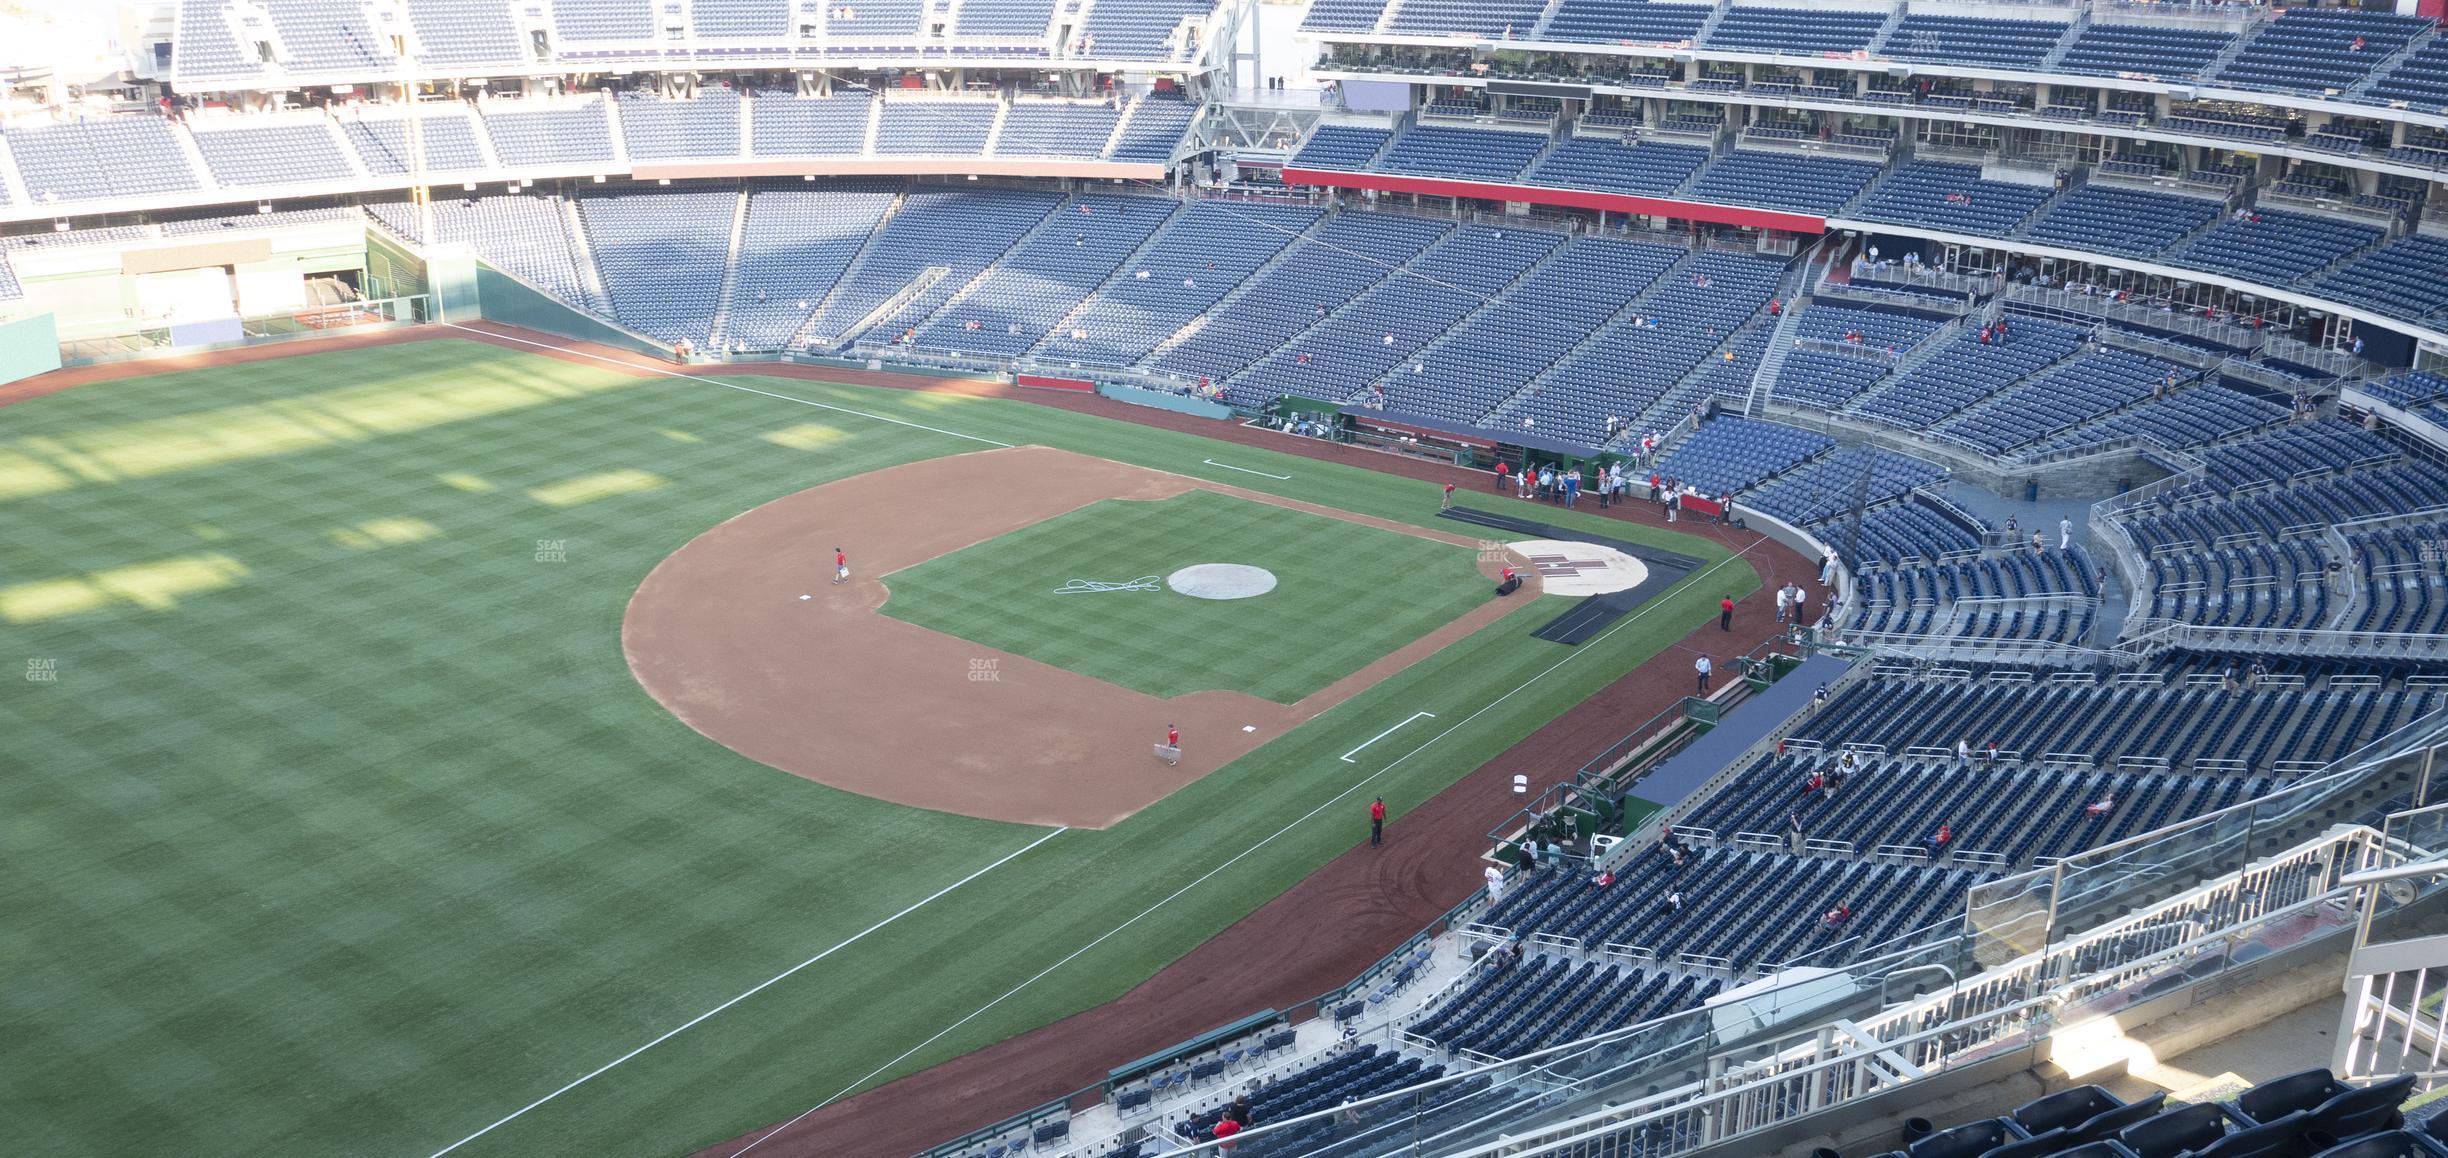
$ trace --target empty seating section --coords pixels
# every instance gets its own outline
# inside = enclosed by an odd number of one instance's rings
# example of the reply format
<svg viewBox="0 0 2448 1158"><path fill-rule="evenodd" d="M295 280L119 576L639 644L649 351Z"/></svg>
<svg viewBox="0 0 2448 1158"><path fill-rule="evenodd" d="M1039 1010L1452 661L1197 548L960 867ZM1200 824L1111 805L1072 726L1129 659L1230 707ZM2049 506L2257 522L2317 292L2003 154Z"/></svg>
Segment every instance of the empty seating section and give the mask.
<svg viewBox="0 0 2448 1158"><path fill-rule="evenodd" d="M404 202L383 202L368 206L375 217L406 238L467 245L483 260L561 299L608 314L608 306L587 291L565 222L564 203L557 197L506 195L461 199L436 198L431 205L435 237L427 239L418 235L413 209Z"/></svg>
<svg viewBox="0 0 2448 1158"><path fill-rule="evenodd" d="M345 136L369 172L380 175L404 175L417 168L429 173L473 173L487 168L474 122L466 113L455 108L445 111L417 112L414 152L421 154L422 166L412 164L420 158L413 155L409 117L352 117L339 120Z"/></svg>
<svg viewBox="0 0 2448 1158"><path fill-rule="evenodd" d="M1364 170L1370 161L1385 145L1392 134L1385 130L1342 125L1324 124L1316 129L1289 163L1294 167L1350 171Z"/></svg>
<svg viewBox="0 0 2448 1158"><path fill-rule="evenodd" d="M1197 106L1176 96L1149 94L1138 99L1130 109L1117 137L1109 159L1118 162L1169 164L1197 115Z"/></svg>
<svg viewBox="0 0 2448 1158"><path fill-rule="evenodd" d="M33 201L44 204L174 194L201 188L166 119L139 115L6 128L6 142Z"/></svg>
<svg viewBox="0 0 2448 1158"><path fill-rule="evenodd" d="M415 0L407 6L410 24L417 41L419 62L429 65L457 67L524 63L529 59L506 0Z"/></svg>
<svg viewBox="0 0 2448 1158"><path fill-rule="evenodd" d="M1913 162L1899 166L1850 215L1861 219L1917 225L1973 235L2001 237L2009 234L2054 193L2051 187L1982 179L1978 166L1949 163Z"/></svg>
<svg viewBox="0 0 2448 1158"><path fill-rule="evenodd" d="M1976 333L1963 333L1926 362L1863 396L1851 409L1860 416L1908 430L1926 430L1988 400L2026 376L2037 373L2074 351L2083 339L2083 332L2059 325L2026 319L2011 319L2007 339L1981 343Z"/></svg>
<svg viewBox="0 0 2448 1158"><path fill-rule="evenodd" d="M629 327L666 342L684 339L702 347L708 342L739 195L731 192L643 193L579 198L578 204L591 250L616 315Z"/></svg>
<svg viewBox="0 0 2448 1158"><path fill-rule="evenodd" d="M1399 34L1467 33L1491 39L1525 39L1537 24L1546 5L1542 0L1401 0L1388 31Z"/></svg>
<svg viewBox="0 0 2448 1158"><path fill-rule="evenodd" d="M1705 423L1657 464L1655 472L1693 486L1708 496L1742 491L1834 449L1834 441L1819 433L1731 415L1722 415Z"/></svg>
<svg viewBox="0 0 2448 1158"><path fill-rule="evenodd" d="M2183 29L2142 24L2092 24L2074 38L2064 57L2050 69L2089 76L2113 76L2117 73L2140 73L2144 76L2197 76L2235 42L2234 32L2213 32L2209 29Z"/></svg>
<svg viewBox="0 0 2448 1158"><path fill-rule="evenodd" d="M2241 217L2231 217L2166 257L2168 263L2237 275L2262 284L2285 287L2383 238L2383 230L2329 217L2262 209Z"/></svg>
<svg viewBox="0 0 2448 1158"><path fill-rule="evenodd" d="M1300 27L1304 31L1364 31L1374 28L1384 13L1386 0L1315 0L1308 9Z"/></svg>
<svg viewBox="0 0 2448 1158"><path fill-rule="evenodd" d="M878 340L898 339L906 328L929 315L1060 204L1060 197L1035 193L914 192L907 195L903 206L867 244L867 251L822 306L809 332L813 341L829 345L847 344L872 327Z"/></svg>
<svg viewBox="0 0 2448 1158"><path fill-rule="evenodd" d="M2403 102L2411 108L2436 114L2448 111L2448 39L2436 37L2374 83L2360 99L2375 103Z"/></svg>
<svg viewBox="0 0 2448 1158"><path fill-rule="evenodd" d="M615 155L605 108L591 99L581 104L556 105L539 102L533 106L520 102L495 102L479 105L479 112L497 155L508 166L559 167L611 162Z"/></svg>
<svg viewBox="0 0 2448 1158"><path fill-rule="evenodd" d="M2345 466L2374 465L2396 460L2401 454L2386 438L2342 421L2325 421L2283 429L2221 445L2204 448L2198 456L2205 466L2205 479L2160 497L2162 502L2180 501L2206 494L2224 494L2233 489L2331 471Z"/></svg>
<svg viewBox="0 0 2448 1158"><path fill-rule="evenodd" d="M632 160L677 160L737 156L741 147L739 95L732 89L710 85L692 99L666 99L644 92L625 91L618 94L618 113L626 152Z"/></svg>
<svg viewBox="0 0 2448 1158"><path fill-rule="evenodd" d="M1931 318L1887 310L1814 305L1805 308L1798 321L1796 346L1787 353L1771 391L1776 399L1830 409L1838 409L1891 370L1897 360L1935 332L1940 324Z"/></svg>
<svg viewBox="0 0 2448 1158"><path fill-rule="evenodd" d="M2347 610L2345 625L2356 631L2431 635L2448 629L2448 575L2443 575L2436 561L2441 540L2448 535L2448 519L2433 518L2381 530L2361 532L2348 536L2363 593Z"/></svg>
<svg viewBox="0 0 2448 1158"><path fill-rule="evenodd" d="M2383 381L2364 384L2363 389L2377 397L2401 408L2417 409L2448 397L2448 376L2429 371L2418 371L2393 376Z"/></svg>
<svg viewBox="0 0 2448 1158"><path fill-rule="evenodd" d="M2448 236L2409 235L2353 259L2317 283L2316 293L2392 316L2414 320L2436 317L2448 311Z"/></svg>
<svg viewBox="0 0 2448 1158"><path fill-rule="evenodd" d="M1993 554L1928 563L1864 564L1857 567L1851 628L1855 630L1947 638L2085 645L2096 626L2095 599L2101 594L2098 573L2083 547L2068 550L2012 548Z"/></svg>
<svg viewBox="0 0 2448 1158"><path fill-rule="evenodd" d="M801 98L785 92L759 92L750 99L750 151L757 156L854 156L863 153L870 114L870 96L864 89L853 89L826 97Z"/></svg>
<svg viewBox="0 0 2448 1158"><path fill-rule="evenodd" d="M1642 43L1671 44L1691 40L1713 12L1711 5L1650 2L1646 0L1563 0L1541 38L1548 40L1612 44L1627 41Z"/></svg>
<svg viewBox="0 0 2448 1158"><path fill-rule="evenodd" d="M2146 400L2178 369L2175 365L2122 350L2079 353L2000 397L1996 403L1937 427L1934 435L1996 455Z"/></svg>
<svg viewBox="0 0 2448 1158"><path fill-rule="evenodd" d="M1724 204L1762 207L1822 216L1831 215L1851 200L1878 174L1880 166L1872 162L1766 150L1736 150L1704 168L1686 195L1694 200Z"/></svg>
<svg viewBox="0 0 2448 1158"><path fill-rule="evenodd" d="M1171 217L1173 203L1155 199L1081 198L996 262L915 335L913 345L1001 356L1015 356L1042 341L1051 326L1070 312Z"/></svg>
<svg viewBox="0 0 2448 1158"><path fill-rule="evenodd" d="M1472 225L1461 227L1398 271L1246 371L1232 384L1238 392L1268 398L1287 393L1314 398L1343 399L1377 383L1398 399L1430 383L1426 361L1412 355L1509 290L1511 282L1562 244L1560 234Z"/></svg>
<svg viewBox="0 0 2448 1158"><path fill-rule="evenodd" d="M1543 134L1419 125L1397 137L1387 155L1373 168L1381 172L1487 182L1508 183L1517 178L1550 140Z"/></svg>
<svg viewBox="0 0 2448 1158"><path fill-rule="evenodd" d="M953 28L956 35L966 38L1042 39L1048 36L1055 6L1054 0L961 0Z"/></svg>
<svg viewBox="0 0 2448 1158"><path fill-rule="evenodd" d="M1821 522L1855 508L1882 505L1910 494L1915 488L1941 483L1949 473L1934 463L1878 448L1847 447L1785 472L1740 496L1743 504L1799 526Z"/></svg>
<svg viewBox="0 0 2448 1158"><path fill-rule="evenodd" d="M1425 357L1426 373L1395 376L1399 385L1388 384L1387 409L1471 426L1592 333L1682 256L1682 250L1661 245L1602 238L1575 238L1565 242L1553 260L1441 340Z"/></svg>
<svg viewBox="0 0 2448 1158"><path fill-rule="evenodd" d="M656 37L656 24L652 0L553 0L550 9L555 37L562 41L647 41Z"/></svg>
<svg viewBox="0 0 2448 1158"><path fill-rule="evenodd" d="M1708 158L1708 149L1698 146L1643 141L1628 144L1604 137L1581 136L1559 142L1524 179L1526 184L1593 190L1641 196L1664 196L1682 185Z"/></svg>
<svg viewBox="0 0 2448 1158"><path fill-rule="evenodd" d="M2130 256L2147 256L2159 252L2212 221L2221 209L2220 202L2095 183L2068 193L2034 223L2028 232L2029 239L2045 244Z"/></svg>
<svg viewBox="0 0 2448 1158"><path fill-rule="evenodd" d="M241 45L240 33L230 23L237 15L233 7L218 0L185 0L176 7L177 18L173 62L174 74L180 83L252 77L261 73L264 67L253 43ZM269 28L253 27L245 30L249 41L259 41L271 33Z"/></svg>
<svg viewBox="0 0 2448 1158"><path fill-rule="evenodd" d="M2163 760L2172 769L2225 760L2262 770L2279 761L2324 760L2367 743L2437 706L2437 695L2403 687L2263 689L2243 693L2216 687L2125 687L2004 683L1985 680L1945 683L1875 675L1846 689L1794 733L1833 752L1850 743L1877 743L1893 754L1911 746L1950 750L1961 740L1978 749L1991 742L2028 760L2054 753L2081 757L2100 767L2114 767L2122 757Z"/></svg>
<svg viewBox="0 0 2448 1158"><path fill-rule="evenodd" d="M1707 848L1695 851L1678 870L1662 857L1647 860L1604 889L1591 888L1584 874L1544 869L1479 920L1526 935L1537 933L1576 939L1589 946L1622 945L1651 950L1666 964L1681 964L1684 954L1742 971L1789 962L1847 940L1870 945L1963 912L1963 890L1983 877L1972 872L1794 857L1774 853ZM1829 928L1822 916L1839 903L1851 907L1853 918L1840 927ZM1670 890L1683 894L1679 911L1665 901Z"/></svg>
<svg viewBox="0 0 2448 1158"><path fill-rule="evenodd" d="M1824 754L1778 756L1755 763L1683 814L1679 822L1729 838L1742 832L1781 840L1796 817L1808 839L1843 841L1866 853L1879 847L1924 848L1941 823L1951 828L1950 850L1994 853L2018 869L2037 857L2061 858L2252 798L2277 785L2274 778L2068 768L2039 763L2040 753L2026 750L2021 761L1958 766L1948 759L1867 759L1831 793L1800 791L1812 775L1833 768L1838 758ZM2111 798L2118 806L2096 819L2083 813L2085 804ZM1976 733L1958 737L1983 748L1990 737Z"/></svg>
<svg viewBox="0 0 2448 1158"><path fill-rule="evenodd" d="M825 31L828 37L905 43L917 37L925 21L927 5L921 0L873 0L867 3L826 8Z"/></svg>
<svg viewBox="0 0 2448 1158"><path fill-rule="evenodd" d="M831 291L896 197L890 186L808 190L784 188L753 191L741 232L738 274L727 312L727 336L751 351L784 349Z"/></svg>
<svg viewBox="0 0 2448 1158"><path fill-rule="evenodd" d="M196 124L192 136L215 182L223 187L253 187L345 180L355 173L329 128L329 122L317 120L226 128Z"/></svg>
<svg viewBox="0 0 2448 1158"><path fill-rule="evenodd" d="M1012 102L993 147L996 156L1051 156L1090 158L1101 156L1120 116L1111 104L1021 100Z"/></svg>
<svg viewBox="0 0 2448 1158"><path fill-rule="evenodd" d="M1329 1111L1349 1102L1440 1078L1447 1068L1371 1044L1356 1046L1308 1069L1270 1081L1248 1092L1251 1116L1259 1123L1271 1123ZM1240 1147L1243 1153L1291 1154L1309 1152L1308 1148L1335 1135L1331 1124L1278 1139L1255 1141ZM1208 1140L1227 1107L1222 1104L1193 1114L1171 1126L1176 1139L1185 1144ZM1282 1143L1292 1143L1291 1148L1275 1148Z"/></svg>
<svg viewBox="0 0 2448 1158"><path fill-rule="evenodd" d="M1088 365L1128 367L1200 316L1272 258L1300 242L1300 233L1318 222L1319 212L1304 208L1194 201L1182 208L1149 247L1117 272L1116 277L1085 302L1065 326L1057 327L1037 352L1041 357Z"/></svg>
<svg viewBox="0 0 2448 1158"><path fill-rule="evenodd" d="M1738 6L1729 9L1703 43L1711 49L1806 56L1847 52L1867 48L1889 16L1886 10L1860 11Z"/></svg>
<svg viewBox="0 0 2448 1158"><path fill-rule="evenodd" d="M2289 412L2286 406L2221 385L2207 385L2160 399L2049 439L2036 448L2043 453L2078 450L2136 438L2172 449L2186 450L2286 422Z"/></svg>
<svg viewBox="0 0 2448 1158"><path fill-rule="evenodd" d="M1082 32L1090 55L1109 60L1170 61L1183 58L1194 43L1196 21L1214 10L1215 0L1098 0L1090 5Z"/></svg>
<svg viewBox="0 0 2448 1158"><path fill-rule="evenodd" d="M689 9L691 25L697 36L704 39L780 41L792 32L790 0L692 0Z"/></svg>
<svg viewBox="0 0 2448 1158"><path fill-rule="evenodd" d="M349 0L264 0L264 7L269 11L282 49L281 61L293 72L345 72L360 76L371 75L397 66L386 38L377 33L366 18L366 8Z"/></svg>
<svg viewBox="0 0 2448 1158"><path fill-rule="evenodd" d="M1460 988L1445 999L1434 1013L1411 1026L1410 1032L1447 1050L1465 1050L1491 1057L1512 1057L1694 1008L1725 987L1722 978L1703 981L1662 970L1645 970L1625 964L1542 955L1514 963L1503 954L1491 954ZM1533 882L1532 887L1563 894L1573 883L1570 873L1554 873Z"/></svg>
<svg viewBox="0 0 2448 1158"><path fill-rule="evenodd" d="M2063 22L2008 20L1909 13L1887 39L1881 50L1883 55L1900 59L1959 62L2001 68L2036 69L2065 36L2071 26Z"/></svg>
<svg viewBox="0 0 2448 1158"><path fill-rule="evenodd" d="M1832 544L1842 557L1858 566L1874 563L1901 564L1942 558L1952 553L1977 550L1981 545L1980 535L1957 509L1916 495L1909 501L1869 511L1857 518L1846 514L1830 524Z"/></svg>
<svg viewBox="0 0 2448 1158"><path fill-rule="evenodd" d="M886 97L876 135L876 151L886 155L974 155L982 153L999 107L991 101L903 99Z"/></svg>
<svg viewBox="0 0 2448 1158"><path fill-rule="evenodd" d="M1538 378L1505 410L1503 425L1515 426L1526 416L1544 436L1596 445L1604 438L1608 416L1630 421L1629 437L1653 429L1662 430L1685 417L1694 403L1714 387L1721 367L1735 379L1724 387L1729 394L1747 386L1766 332L1764 327L1728 342L1742 321L1757 317L1776 287L1783 263L1753 255L1707 251L1662 275L1633 305Z"/></svg>
<svg viewBox="0 0 2448 1158"><path fill-rule="evenodd" d="M2147 562L2150 597L2147 616L2190 623L2244 627L2316 629L2325 626L2331 610L2331 594L2325 576L2326 553L2310 542L2296 540L2278 543L2251 543L2219 548L2204 547L2184 553L2151 559Z"/></svg>
<svg viewBox="0 0 2448 1158"><path fill-rule="evenodd" d="M1199 328L1155 359L1158 369L1222 383L1324 319L1333 307L1359 296L1394 273L1451 230L1450 224L1392 215L1346 213L1325 222L1278 265L1249 282L1241 296L1212 313ZM1229 399L1237 405L1264 406L1282 392L1236 387Z"/></svg>
<svg viewBox="0 0 2448 1158"><path fill-rule="evenodd" d="M2433 23L2425 18L2333 8L2290 8L2263 26L2213 79L2216 83L2241 87L2307 92L2349 88Z"/></svg>

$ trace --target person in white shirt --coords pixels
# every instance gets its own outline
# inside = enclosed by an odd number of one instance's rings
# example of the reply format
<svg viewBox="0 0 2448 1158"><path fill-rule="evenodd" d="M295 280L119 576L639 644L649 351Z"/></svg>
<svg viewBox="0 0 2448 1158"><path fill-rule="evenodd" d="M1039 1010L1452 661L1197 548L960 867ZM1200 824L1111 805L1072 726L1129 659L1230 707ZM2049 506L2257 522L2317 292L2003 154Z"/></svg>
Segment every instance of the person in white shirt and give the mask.
<svg viewBox="0 0 2448 1158"><path fill-rule="evenodd" d="M1713 663L1709 656L1702 654L1695 660L1694 669L1697 675L1697 685L1699 694L1706 696L1708 691L1713 670Z"/></svg>
<svg viewBox="0 0 2448 1158"><path fill-rule="evenodd" d="M2070 550L2072 526L2070 518L2061 518L2060 526L2061 538L2061 551Z"/></svg>
<svg viewBox="0 0 2448 1158"><path fill-rule="evenodd" d="M1485 867L1483 874L1486 882L1486 891L1491 902L1501 901L1505 884L1505 876L1500 867L1491 864Z"/></svg>

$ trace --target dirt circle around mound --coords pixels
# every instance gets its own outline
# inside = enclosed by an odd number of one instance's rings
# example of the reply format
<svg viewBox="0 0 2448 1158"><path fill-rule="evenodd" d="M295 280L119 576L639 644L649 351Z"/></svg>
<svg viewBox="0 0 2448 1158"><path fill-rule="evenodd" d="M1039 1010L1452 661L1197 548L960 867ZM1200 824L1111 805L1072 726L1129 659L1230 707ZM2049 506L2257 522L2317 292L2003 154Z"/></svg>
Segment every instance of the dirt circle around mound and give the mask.
<svg viewBox="0 0 2448 1158"><path fill-rule="evenodd" d="M1154 501L1202 488L1466 547L1478 540L1064 451L1030 446L954 455L873 471L783 496L710 527L655 566L632 596L621 625L624 656L639 685L688 727L751 760L850 792L916 807L1020 823L1102 829L1491 622L1518 603L1493 599L1290 706L1236 691L1204 691L1163 699L883 615L891 573L1107 499ZM1182 732L1181 762L1169 766L1151 754L1170 724ZM851 578L834 583L832 552L847 552ZM1489 576L1507 560L1482 560Z"/></svg>

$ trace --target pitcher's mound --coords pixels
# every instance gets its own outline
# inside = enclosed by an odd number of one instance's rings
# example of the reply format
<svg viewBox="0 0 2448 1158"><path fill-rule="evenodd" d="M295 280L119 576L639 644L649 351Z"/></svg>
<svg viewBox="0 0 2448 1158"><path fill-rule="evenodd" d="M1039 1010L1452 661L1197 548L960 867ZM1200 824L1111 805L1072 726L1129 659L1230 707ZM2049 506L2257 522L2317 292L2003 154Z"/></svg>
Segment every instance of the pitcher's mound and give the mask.
<svg viewBox="0 0 2448 1158"><path fill-rule="evenodd" d="M1166 577L1166 585L1175 592L1202 599L1227 600L1255 597L1274 590L1278 579L1272 572L1260 567L1240 564L1209 563L1195 565L1177 570Z"/></svg>

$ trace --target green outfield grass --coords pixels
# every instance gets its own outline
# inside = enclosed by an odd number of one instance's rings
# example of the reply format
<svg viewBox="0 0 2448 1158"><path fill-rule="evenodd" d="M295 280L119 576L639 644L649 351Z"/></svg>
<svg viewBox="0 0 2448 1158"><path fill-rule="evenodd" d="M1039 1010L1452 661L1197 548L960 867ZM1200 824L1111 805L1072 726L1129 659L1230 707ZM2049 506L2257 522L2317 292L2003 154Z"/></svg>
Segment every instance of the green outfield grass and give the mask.
<svg viewBox="0 0 2448 1158"><path fill-rule="evenodd" d="M1194 491L1153 503L1110 499L888 575L886 615L1163 698L1204 690L1234 690L1285 703L1294 702L1451 620L1490 597L1472 549L1209 491ZM1211 562L1251 564L1275 573L1278 586L1262 596L1236 600L1199 599L1165 590L1057 594L1075 577L1118 582Z"/></svg>
<svg viewBox="0 0 2448 1158"><path fill-rule="evenodd" d="M1 1153L433 1154L803 962L807 967L472 1142L456 1153L674 1154L1112 998L1354 843L1370 794L1402 813L1713 615L1716 596L1757 586L1751 569L1708 541L1548 510L1543 515L1707 557L1701 574L1577 650L1526 638L1562 601L1527 601L1513 614L1107 831L1054 831L884 805L764 768L700 738L638 690L621 660L620 613L647 570L705 528L776 497L849 475L1001 442L1046 444L1425 525L1435 488L1386 475L1012 402L741 377L760 394L624 375L464 342L439 341L94 385L0 410L0 746L0 833L10 864L0 895ZM1418 710L1438 715L1340 765L1334 757Z"/></svg>

